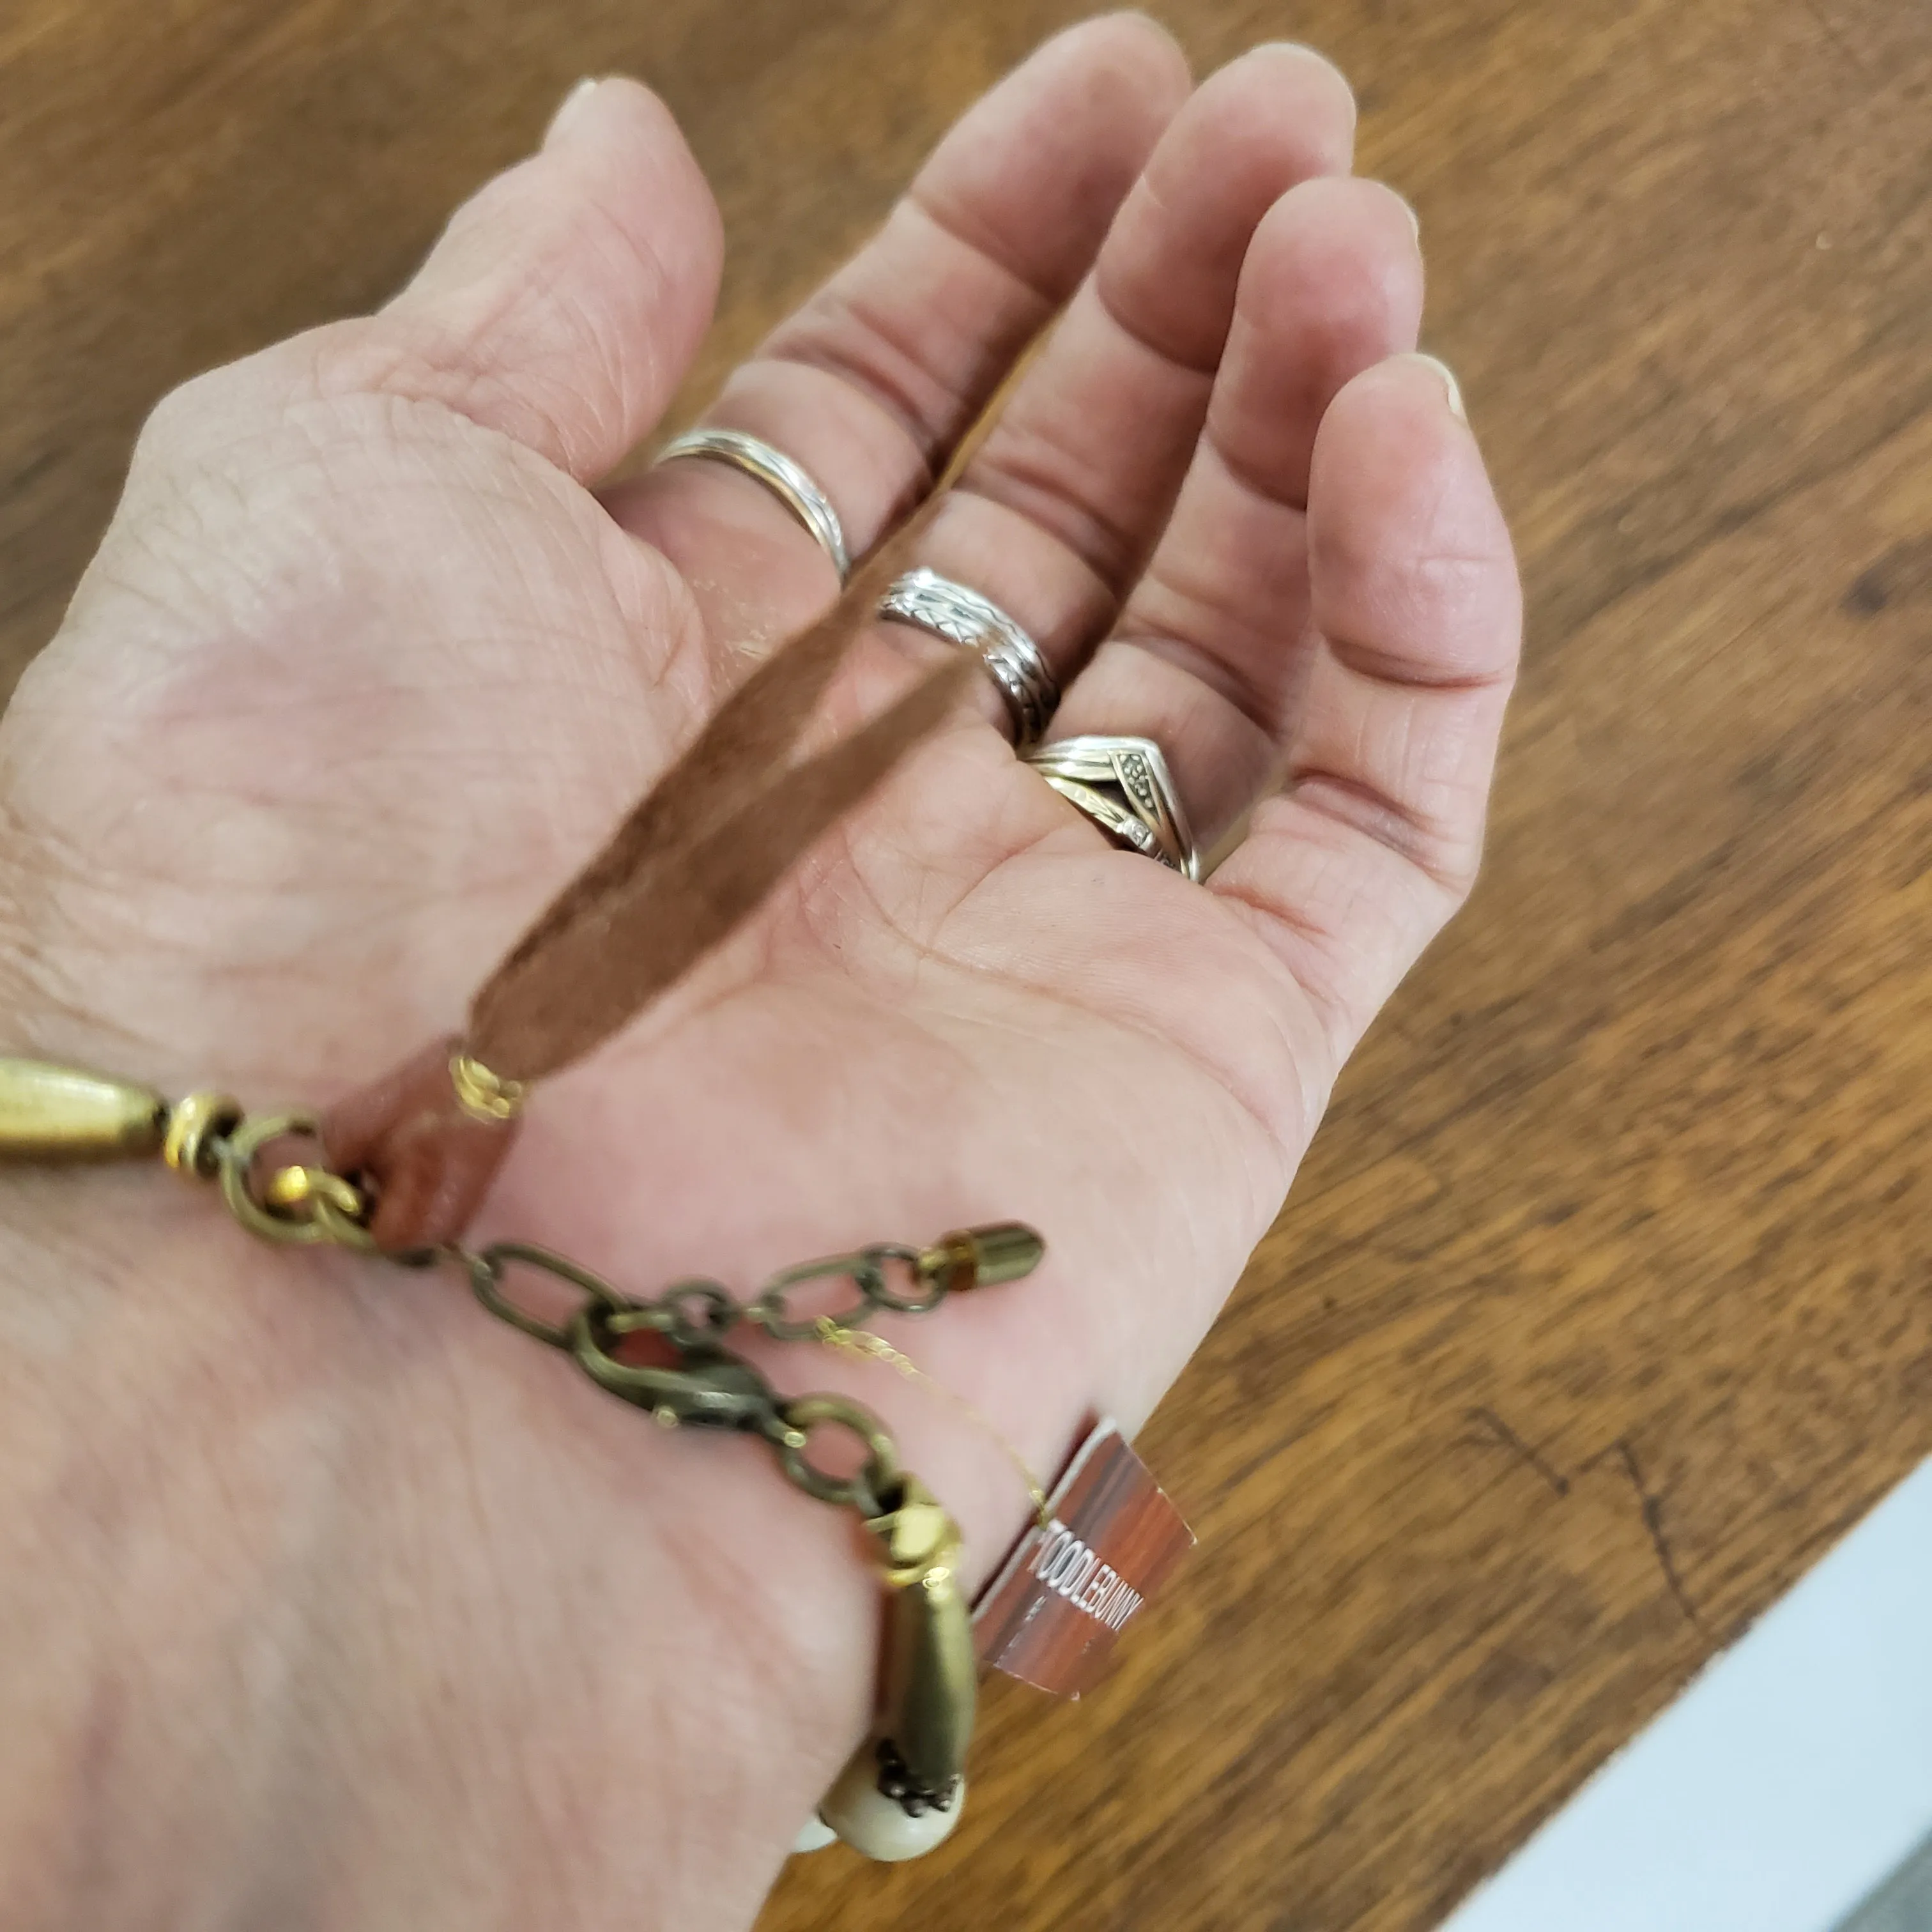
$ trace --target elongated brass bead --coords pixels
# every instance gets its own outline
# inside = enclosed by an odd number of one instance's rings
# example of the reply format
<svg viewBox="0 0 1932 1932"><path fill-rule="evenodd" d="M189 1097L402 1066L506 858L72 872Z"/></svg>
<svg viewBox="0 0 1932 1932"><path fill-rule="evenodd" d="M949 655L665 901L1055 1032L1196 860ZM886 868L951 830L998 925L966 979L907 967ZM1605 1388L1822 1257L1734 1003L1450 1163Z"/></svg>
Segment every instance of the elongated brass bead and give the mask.
<svg viewBox="0 0 1932 1932"><path fill-rule="evenodd" d="M105 1160L152 1155L160 1148L167 1121L167 1104L159 1094L143 1085L74 1067L21 1058L0 1056L0 1160Z"/></svg>
<svg viewBox="0 0 1932 1932"><path fill-rule="evenodd" d="M885 1580L893 1593L886 1612L885 1691L872 1733L848 1760L819 1807L819 1820L866 1857L890 1862L922 1856L952 1829L966 1802L966 1756L980 1688L980 1669L972 1643L972 1618L958 1582L959 1529L916 1476L902 1476L895 1508L865 1524L884 1547Z"/></svg>
<svg viewBox="0 0 1932 1932"><path fill-rule="evenodd" d="M914 1786L943 1793L962 1774L974 1727L978 1670L968 1607L955 1573L958 1545L955 1540L946 1556L916 1581L895 1590L890 1604L884 1713L879 1730L895 1746Z"/></svg>
<svg viewBox="0 0 1932 1932"><path fill-rule="evenodd" d="M884 1692L874 1729L825 1796L818 1816L845 1842L868 1857L890 1862L921 1855L948 1835L963 1806L964 1763L974 1723L978 1674L968 1605L957 1577L960 1534L950 1518L914 1476L902 1478L895 1508L866 1526L884 1546L884 1574L893 1593L889 1605Z"/></svg>

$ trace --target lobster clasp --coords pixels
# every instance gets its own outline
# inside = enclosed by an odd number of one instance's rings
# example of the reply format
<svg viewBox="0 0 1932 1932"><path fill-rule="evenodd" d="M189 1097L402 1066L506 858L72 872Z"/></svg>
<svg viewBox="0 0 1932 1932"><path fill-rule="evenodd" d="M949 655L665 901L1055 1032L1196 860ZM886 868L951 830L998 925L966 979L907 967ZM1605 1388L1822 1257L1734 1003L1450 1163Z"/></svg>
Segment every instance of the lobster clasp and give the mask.
<svg viewBox="0 0 1932 1932"><path fill-rule="evenodd" d="M751 1431L770 1435L781 1429L777 1393L763 1375L748 1362L712 1347L680 1348L675 1360L668 1364L632 1364L618 1360L607 1346L609 1330L593 1306L578 1312L569 1326L570 1348L582 1369L605 1390L650 1412L660 1424Z"/></svg>

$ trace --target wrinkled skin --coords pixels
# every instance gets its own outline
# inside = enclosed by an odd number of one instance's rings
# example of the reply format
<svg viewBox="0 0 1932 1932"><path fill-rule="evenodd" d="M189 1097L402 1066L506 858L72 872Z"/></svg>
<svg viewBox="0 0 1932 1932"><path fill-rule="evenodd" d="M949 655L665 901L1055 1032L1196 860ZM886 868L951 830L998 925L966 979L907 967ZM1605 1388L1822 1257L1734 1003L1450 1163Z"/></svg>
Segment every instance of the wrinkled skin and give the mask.
<svg viewBox="0 0 1932 1932"><path fill-rule="evenodd" d="M1216 871L1201 886L1114 848L1013 758L992 689L823 846L752 932L620 1040L542 1090L480 1229L550 1241L641 1292L698 1271L741 1287L806 1255L1016 1216L1048 1237L1040 1274L892 1333L1046 1467L1096 1408L1138 1425L1188 1356L1280 1205L1345 1055L1472 881L1520 616L1508 540L1451 388L1414 347L1422 276L1411 215L1388 190L1348 178L1354 110L1334 70L1301 50L1262 48L1196 88L1158 29L1125 16L1063 34L968 114L874 241L734 376L710 418L766 436L808 466L862 549L902 510L1052 310L1066 314L928 541L928 562L995 598L1042 643L1068 692L1054 731L1129 730L1162 742ZM9 1179L0 1300L1 1920L10 1927L742 1927L867 1715L877 1595L842 1522L784 1486L755 1444L665 1434L473 1306L456 1280L257 1246L171 1177L124 1171ZM474 985L759 651L826 603L836 585L814 544L754 483L708 462L598 487L657 422L710 316L721 243L714 205L665 110L640 86L613 79L573 96L536 155L481 191L396 302L193 382L156 411L101 551L0 731L5 1045L271 1104L332 1100L457 1023ZM964 1526L978 1575L1020 1526L1025 1503L998 1449L929 1393L799 1346L766 1357L783 1387L862 1391ZM830 709L845 727L901 689L937 644L884 626L864 640Z"/></svg>

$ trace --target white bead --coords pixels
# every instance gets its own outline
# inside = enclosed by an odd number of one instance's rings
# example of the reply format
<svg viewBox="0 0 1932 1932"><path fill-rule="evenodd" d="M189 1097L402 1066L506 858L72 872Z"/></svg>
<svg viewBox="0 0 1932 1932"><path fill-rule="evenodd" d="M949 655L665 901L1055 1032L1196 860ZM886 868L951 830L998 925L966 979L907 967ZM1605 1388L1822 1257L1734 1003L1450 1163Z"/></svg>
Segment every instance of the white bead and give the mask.
<svg viewBox="0 0 1932 1932"><path fill-rule="evenodd" d="M844 1842L863 1855L878 1862L895 1862L917 1857L935 1847L950 1834L963 1810L966 1787L962 1779L947 1809L928 1808L917 1816L910 1816L896 1800L884 1796L878 1789L879 1766L870 1744L856 1753L827 1793L820 1808L820 1818Z"/></svg>
<svg viewBox="0 0 1932 1932"><path fill-rule="evenodd" d="M793 1846L794 1856L808 1854L837 1841L838 1834L820 1818L814 1814L800 1828Z"/></svg>

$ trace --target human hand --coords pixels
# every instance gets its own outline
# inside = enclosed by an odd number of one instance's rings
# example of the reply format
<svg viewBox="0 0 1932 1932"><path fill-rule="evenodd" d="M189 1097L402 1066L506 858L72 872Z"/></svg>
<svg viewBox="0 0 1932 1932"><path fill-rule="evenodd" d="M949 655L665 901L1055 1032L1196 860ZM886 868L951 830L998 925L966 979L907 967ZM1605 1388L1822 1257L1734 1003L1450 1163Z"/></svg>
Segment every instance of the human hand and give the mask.
<svg viewBox="0 0 1932 1932"><path fill-rule="evenodd" d="M760 434L804 464L862 550L916 496L1036 330L1070 304L931 536L924 560L1009 610L1042 646L1066 694L1052 736L1118 730L1162 743L1204 850L1246 827L1204 886L1117 850L1014 758L992 688L813 855L752 932L616 1042L540 1091L483 1229L550 1242L643 1293L690 1272L746 1286L803 1256L1013 1216L1048 1238L1037 1276L946 1307L905 1346L1047 1468L1093 1410L1138 1424L1187 1358L1279 1205L1346 1053L1471 882L1520 618L1508 538L1450 388L1414 347L1422 274L1406 208L1346 172L1354 112L1334 70L1299 50L1261 49L1192 92L1177 51L1146 21L1124 16L1063 34L971 112L873 243L733 376L707 420ZM712 202L664 110L633 82L574 95L537 154L481 192L396 302L190 383L157 411L100 554L0 730L1 870L14 1046L185 1087L324 1103L457 1022L475 982L740 675L834 592L823 554L754 483L708 463L597 485L658 421L710 316L720 243ZM276 1922L303 1906L318 1922L742 1924L865 1718L874 1654L872 1588L838 1527L746 1447L666 1438L470 1306L452 1283L380 1274L352 1257L269 1256L146 1175L22 1186L4 1321L17 1446L0 1470L0 1544L46 1712L0 1779L0 1845L36 1846L47 1792L89 1750L101 1923ZM919 1393L797 1351L773 1365L781 1387L860 1389L965 1526L982 1574L1019 1525L1022 1503L996 1451ZM884 625L862 643L830 707L848 725L943 646ZM118 1681L106 1744L86 1729Z"/></svg>

